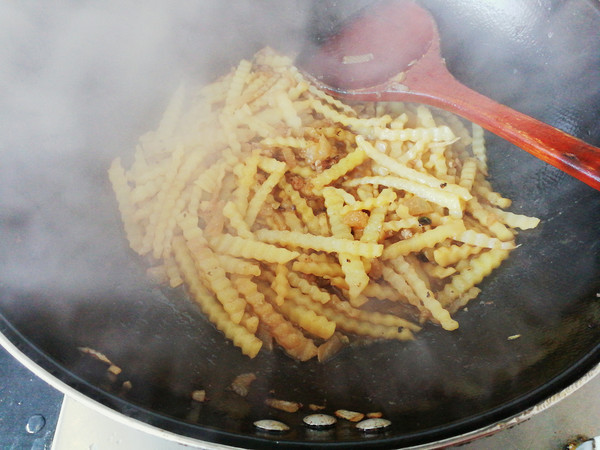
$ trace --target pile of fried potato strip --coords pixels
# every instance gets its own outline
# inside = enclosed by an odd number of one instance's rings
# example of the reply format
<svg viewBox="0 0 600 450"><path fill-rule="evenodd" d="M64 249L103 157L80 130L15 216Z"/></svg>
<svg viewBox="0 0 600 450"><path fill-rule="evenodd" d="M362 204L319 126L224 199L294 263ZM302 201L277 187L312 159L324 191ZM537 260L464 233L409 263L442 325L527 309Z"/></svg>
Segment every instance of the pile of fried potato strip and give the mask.
<svg viewBox="0 0 600 450"><path fill-rule="evenodd" d="M288 58L266 47L213 83L199 88L180 87L172 98L157 129L141 136L128 170L118 157L108 170L131 249L153 261L148 274L175 287L183 285L207 318L248 357L255 357L262 348L280 347L297 360L327 359L355 337L408 340L429 321L451 331L459 326L451 316L479 294L478 284L507 258L515 243L516 230L536 227L539 219L504 211L512 202L493 190L488 180L483 130L450 114L420 105L397 103L343 104L308 83Z"/></svg>

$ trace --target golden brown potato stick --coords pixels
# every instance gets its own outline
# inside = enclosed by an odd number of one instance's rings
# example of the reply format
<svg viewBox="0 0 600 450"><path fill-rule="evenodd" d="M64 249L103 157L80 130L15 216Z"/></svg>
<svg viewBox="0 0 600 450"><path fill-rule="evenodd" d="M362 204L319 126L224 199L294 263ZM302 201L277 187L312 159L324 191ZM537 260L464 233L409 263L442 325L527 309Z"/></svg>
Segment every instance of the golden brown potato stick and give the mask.
<svg viewBox="0 0 600 450"><path fill-rule="evenodd" d="M321 277L331 278L336 277L343 277L344 275L339 263L333 263L313 261L294 261L292 267L292 271L308 274L312 274Z"/></svg>
<svg viewBox="0 0 600 450"><path fill-rule="evenodd" d="M275 340L284 348L286 352L302 361L307 360L317 355L317 349L312 340L307 338L281 315L273 307L258 290L256 284L247 278L238 277L233 280L234 284L250 304L262 323L267 327Z"/></svg>
<svg viewBox="0 0 600 450"><path fill-rule="evenodd" d="M424 232L416 234L409 238L390 245L383 251L382 259L393 259L403 255L407 255L413 252L417 252L427 247L433 248L437 244L449 238L453 238L466 230L463 222L459 220L452 220L445 224Z"/></svg>
<svg viewBox="0 0 600 450"><path fill-rule="evenodd" d="M373 145L366 141L363 136L357 136L356 140L357 144L368 156L379 164L385 167L397 175L405 179L414 181L436 189L442 189L446 192L450 192L465 200L470 200L472 196L467 189L457 185L447 183L445 186L441 187L440 179L434 176L413 169L403 164L399 163L385 154L375 149Z"/></svg>
<svg viewBox="0 0 600 450"><path fill-rule="evenodd" d="M402 275L424 306L431 314L442 326L445 330L453 330L458 328L458 323L450 317L449 312L443 308L439 301L435 298L434 294L426 285L426 284L416 271L414 266L409 264L402 256L390 261L396 272Z"/></svg>
<svg viewBox="0 0 600 450"><path fill-rule="evenodd" d="M242 275L249 275L258 276L261 272L260 268L258 264L254 262L224 254L216 254L217 258L221 267L227 272Z"/></svg>
<svg viewBox="0 0 600 450"><path fill-rule="evenodd" d="M232 321L237 324L241 320L245 310L246 304L244 300L240 298L236 291L232 286L230 280L227 278L225 270L220 266L218 259L209 247L207 242L199 237L193 239L186 242L193 256L196 266L208 283L225 310L230 316Z"/></svg>
<svg viewBox="0 0 600 450"><path fill-rule="evenodd" d="M475 257L466 268L452 277L449 283L445 285L444 289L439 293L438 298L442 305L449 305L452 301L477 284L486 276L490 274L492 270L499 266L503 260L507 258L509 254L509 250L488 250Z"/></svg>
<svg viewBox="0 0 600 450"><path fill-rule="evenodd" d="M279 305L283 304L284 300L290 289L290 285L288 281L288 277L289 271L286 265L282 264L277 264L275 271L275 276L271 283L271 287L276 294L275 301L276 304Z"/></svg>
<svg viewBox="0 0 600 450"><path fill-rule="evenodd" d="M223 234L220 236L215 237L210 240L211 247L217 252L224 253L233 256L249 259L254 259L274 263L284 264L292 260L300 254L294 251L290 251L284 248L274 246L258 240L247 239L227 234Z"/></svg>
<svg viewBox="0 0 600 450"><path fill-rule="evenodd" d="M336 296L332 296L331 307L341 312L347 316L364 322L399 328L405 328L416 332L421 330L421 327L404 318L391 314L387 314L374 311L365 310L351 306L348 302L341 300Z"/></svg>
<svg viewBox="0 0 600 450"><path fill-rule="evenodd" d="M367 176L356 179L352 179L344 183L346 187L355 187L364 184L380 185L411 193L422 198L448 208L452 217L460 218L463 214L463 210L461 200L456 194L446 191L440 188L433 188L418 182L394 176Z"/></svg>
<svg viewBox="0 0 600 450"><path fill-rule="evenodd" d="M273 167L269 167L272 171L265 182L258 187L248 205L245 220L249 227L252 227L257 216L268 195L280 180L285 172L286 167L284 163L275 160L271 160L278 164Z"/></svg>
<svg viewBox="0 0 600 450"><path fill-rule="evenodd" d="M228 201L225 205L223 209L223 215L229 220L230 224L235 230L238 235L243 238L249 239L253 239L253 235L249 227L241 213L232 201Z"/></svg>
<svg viewBox="0 0 600 450"><path fill-rule="evenodd" d="M341 177L359 165L365 160L366 156L365 152L361 149L357 149L350 153L343 158L336 164L312 179L311 182L314 190L319 190L324 186Z"/></svg>
<svg viewBox="0 0 600 450"><path fill-rule="evenodd" d="M112 163L108 172L109 177L118 203L127 238L132 249L137 252L141 252L143 237L141 228L133 219L135 209L130 199L130 189L128 185L125 171L122 166L120 158L116 158Z"/></svg>
<svg viewBox="0 0 600 450"><path fill-rule="evenodd" d="M331 337L335 331L336 327L336 324L325 317L317 314L313 311L300 304L296 304L294 294L299 291L291 290L288 294L288 300L284 302L279 306L279 310L294 323L311 334L322 339L327 339Z"/></svg>
<svg viewBox="0 0 600 450"><path fill-rule="evenodd" d="M365 271L364 265L359 256L346 253L339 253L338 259L348 285L349 297L349 301L355 301L369 282L369 278ZM331 229L332 235L338 238L352 240L353 238L350 227L342 221L341 212L344 200L334 187L325 187L323 191L324 200Z"/></svg>
<svg viewBox="0 0 600 450"><path fill-rule="evenodd" d="M314 300L324 304L330 301L332 295L321 289L317 286L311 283L294 272L288 272L287 277L290 285L298 289L305 294L310 296Z"/></svg>
<svg viewBox="0 0 600 450"><path fill-rule="evenodd" d="M467 258L471 255L481 252L482 248L469 245L449 245L448 247L444 246L437 248L433 252L434 260L439 266L446 267L456 263Z"/></svg>
<svg viewBox="0 0 600 450"><path fill-rule="evenodd" d="M311 234L280 230L271 230L261 229L256 232L257 239L267 243L276 243L282 245L328 252L347 253L357 256L362 256L368 258L372 258L380 256L384 247L380 244L365 243L358 241L322 236L311 235Z"/></svg>
<svg viewBox="0 0 600 450"><path fill-rule="evenodd" d="M207 290L197 276L194 261L187 247L184 239L180 237L174 240L173 245L176 260L192 296L207 316L215 325L228 338L247 355L252 358L256 356L262 346L262 342L242 326L235 324L214 297L212 293Z"/></svg>
<svg viewBox="0 0 600 450"><path fill-rule="evenodd" d="M408 329L400 329L394 326L388 326L381 324L376 324L349 317L342 313L319 303L311 301L310 297L308 297L297 290L295 298L296 302L314 311L318 314L324 316L329 320L336 323L336 328L360 335L378 338L405 340L412 339L414 334Z"/></svg>

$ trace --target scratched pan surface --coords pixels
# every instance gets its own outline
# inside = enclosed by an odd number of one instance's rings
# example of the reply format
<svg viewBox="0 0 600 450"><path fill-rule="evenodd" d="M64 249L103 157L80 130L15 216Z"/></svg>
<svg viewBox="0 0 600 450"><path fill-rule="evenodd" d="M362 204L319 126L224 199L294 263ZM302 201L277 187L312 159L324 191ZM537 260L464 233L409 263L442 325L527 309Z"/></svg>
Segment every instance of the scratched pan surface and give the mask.
<svg viewBox="0 0 600 450"><path fill-rule="evenodd" d="M0 331L24 353L46 371L96 401L136 419L183 436L246 447L267 447L276 440L286 447L323 445L396 447L431 442L487 426L525 410L571 384L600 361L600 194L493 136L488 136L489 162L493 186L515 201L511 210L541 217L541 226L518 236L521 246L483 285L480 297L457 316L461 329L451 333L428 327L411 343L388 342L347 349L327 364L294 362L278 351L249 360L222 337L178 291L160 290L145 279L143 263L128 250L105 172L112 157L128 153L139 135L155 126L168 96L182 78L210 80L266 44L294 52L335 30L335 25L362 4L350 1L343 12L332 2L272 2L233 5L149 2L138 10L129 10L113 1L99 6L81 2L50 9L31 3L5 4L0 35L6 63L2 69L0 173ZM597 1L508 1L498 2L431 0L422 3L434 13L440 27L443 54L451 71L468 86L598 146L600 142L600 9ZM326 405L329 413L339 408L382 412L393 424L384 434L364 436L344 422L329 432L311 432L301 425L302 415L269 411L261 401L270 393L279 398ZM107 379L103 365L91 363L76 348L83 346L98 349L124 370L115 382ZM249 396L242 399L226 389L236 375L252 370L258 377ZM257 433L251 423L266 417L280 419L292 427L288 433L272 436ZM206 389L211 400L198 408L188 398L193 389ZM131 390L122 391L122 381L131 381Z"/></svg>

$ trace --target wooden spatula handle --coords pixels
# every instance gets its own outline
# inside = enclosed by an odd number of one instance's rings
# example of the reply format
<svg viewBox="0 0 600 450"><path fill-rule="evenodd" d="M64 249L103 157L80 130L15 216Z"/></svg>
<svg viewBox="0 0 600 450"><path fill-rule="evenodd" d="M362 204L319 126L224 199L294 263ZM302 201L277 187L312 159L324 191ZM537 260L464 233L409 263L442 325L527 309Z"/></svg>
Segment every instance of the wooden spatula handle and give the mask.
<svg viewBox="0 0 600 450"><path fill-rule="evenodd" d="M600 149L562 131L499 103L461 84L450 74L441 74L438 68L434 80L423 81L422 92L416 95L414 100L419 101L448 110L478 124L535 156L567 173L594 188L600 190ZM402 99L406 100L406 93L402 93ZM411 85L415 85L414 80Z"/></svg>

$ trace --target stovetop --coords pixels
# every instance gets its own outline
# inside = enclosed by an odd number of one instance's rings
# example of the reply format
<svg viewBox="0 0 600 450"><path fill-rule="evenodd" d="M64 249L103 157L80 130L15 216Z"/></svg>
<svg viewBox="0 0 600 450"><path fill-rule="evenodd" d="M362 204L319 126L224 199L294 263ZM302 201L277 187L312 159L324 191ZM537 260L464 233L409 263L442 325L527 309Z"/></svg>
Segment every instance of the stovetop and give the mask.
<svg viewBox="0 0 600 450"><path fill-rule="evenodd" d="M0 449L50 449L63 400L63 395L36 376L12 357L7 351L0 347Z"/></svg>
<svg viewBox="0 0 600 450"><path fill-rule="evenodd" d="M65 450L77 449L110 450L120 449L169 450L227 448L210 444L184 445L159 432L151 434L142 428L133 427L111 415L103 414L99 408L91 408L73 398L67 397L36 376L11 356L7 351L0 347L0 449ZM567 443L579 436L591 437L600 435L600 376L595 376L583 386L559 402L540 412L524 422L495 434L460 446L460 450L498 450L525 449L556 450L563 449Z"/></svg>

